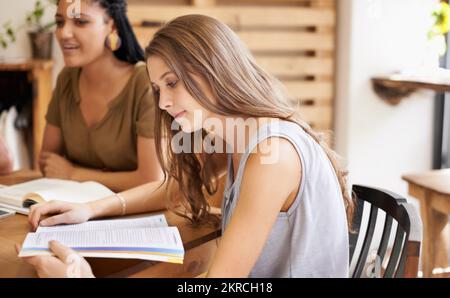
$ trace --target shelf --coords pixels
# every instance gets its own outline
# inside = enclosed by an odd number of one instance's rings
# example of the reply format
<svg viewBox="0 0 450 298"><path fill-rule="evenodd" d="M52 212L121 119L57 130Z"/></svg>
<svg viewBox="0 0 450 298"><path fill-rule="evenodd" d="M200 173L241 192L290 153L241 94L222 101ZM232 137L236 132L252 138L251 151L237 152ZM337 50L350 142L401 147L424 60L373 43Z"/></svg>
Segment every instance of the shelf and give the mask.
<svg viewBox="0 0 450 298"><path fill-rule="evenodd" d="M15 60L0 60L0 72L4 73L13 72L26 72L25 79L21 79L20 84L31 84L32 92L32 145L31 143L33 166L36 170L38 167L39 153L41 148L45 125L45 116L52 94L52 76L53 60ZM2 90L4 94L12 90Z"/></svg>
<svg viewBox="0 0 450 298"><path fill-rule="evenodd" d="M426 89L438 92L450 92L450 76L437 73L436 74L419 76L420 75L413 75L395 74L384 76L379 76L372 78L372 86L376 94L381 98L390 104L396 105L403 99L407 97L417 90L420 89Z"/></svg>
<svg viewBox="0 0 450 298"><path fill-rule="evenodd" d="M27 71L35 69L51 69L54 63L53 60L29 60L23 61L15 60L17 61L0 60L0 71Z"/></svg>

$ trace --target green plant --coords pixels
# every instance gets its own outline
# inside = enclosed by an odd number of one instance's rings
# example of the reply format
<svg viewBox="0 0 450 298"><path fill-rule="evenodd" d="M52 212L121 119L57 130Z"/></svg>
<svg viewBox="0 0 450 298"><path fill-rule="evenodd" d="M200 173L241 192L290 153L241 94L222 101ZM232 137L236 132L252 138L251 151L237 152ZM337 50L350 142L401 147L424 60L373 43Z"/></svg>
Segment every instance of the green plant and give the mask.
<svg viewBox="0 0 450 298"><path fill-rule="evenodd" d="M36 0L35 3L34 9L26 15L26 22L28 26L32 31L39 32L45 32L52 28L55 24L55 22L53 21L46 23L43 22L43 18L45 11L49 6L54 5L56 4L56 0L47 0L45 4L44 5L42 0Z"/></svg>
<svg viewBox="0 0 450 298"><path fill-rule="evenodd" d="M9 42L15 42L16 38L16 35L14 30L11 25L11 22L9 21L4 24L3 23L2 29L0 32L0 45L3 49L7 48Z"/></svg>
<svg viewBox="0 0 450 298"><path fill-rule="evenodd" d="M57 0L35 0L33 10L26 14L25 23L21 25L16 28L12 28L11 21L5 23L0 30L0 45L3 49L7 48L9 44L15 42L16 38L17 32L26 27L29 31L40 32L47 32L55 25L55 21L48 22L44 22L43 19L46 9L56 4Z"/></svg>

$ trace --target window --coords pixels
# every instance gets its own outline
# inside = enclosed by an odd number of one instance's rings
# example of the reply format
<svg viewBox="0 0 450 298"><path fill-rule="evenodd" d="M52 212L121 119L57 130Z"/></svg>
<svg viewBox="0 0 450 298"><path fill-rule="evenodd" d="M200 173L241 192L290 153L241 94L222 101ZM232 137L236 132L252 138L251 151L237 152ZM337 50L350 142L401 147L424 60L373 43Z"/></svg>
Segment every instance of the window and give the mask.
<svg viewBox="0 0 450 298"><path fill-rule="evenodd" d="M440 93L436 95L435 107L434 140L433 165L434 169L450 168L450 96L449 92L444 94ZM440 63L441 67L450 68L450 55L448 50L446 54L441 60ZM449 44L450 40L449 34L447 34L447 44Z"/></svg>

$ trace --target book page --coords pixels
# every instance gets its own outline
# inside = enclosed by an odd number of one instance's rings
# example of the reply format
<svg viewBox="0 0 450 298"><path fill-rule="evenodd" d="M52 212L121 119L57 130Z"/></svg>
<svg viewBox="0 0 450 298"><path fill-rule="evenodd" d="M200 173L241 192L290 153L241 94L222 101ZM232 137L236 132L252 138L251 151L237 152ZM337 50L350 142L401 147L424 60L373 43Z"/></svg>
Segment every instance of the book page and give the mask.
<svg viewBox="0 0 450 298"><path fill-rule="evenodd" d="M91 201L96 200L110 196L115 193L109 189L105 186L99 183L93 182L92 181L80 183L76 182L71 184L72 181L67 181L70 182L58 187L43 189L33 191L33 193L39 195L43 200L48 201L55 200L71 202L75 202L82 203Z"/></svg>
<svg viewBox="0 0 450 298"><path fill-rule="evenodd" d="M176 235L179 230L175 227L162 227L158 228L149 228L129 229L107 230L85 231L59 231L51 232L29 233L23 245L23 249L32 248L48 248L48 242L52 240L56 240L67 246L74 248L115 248L140 248L150 247L163 248L170 248L175 249L179 248L182 244Z"/></svg>
<svg viewBox="0 0 450 298"><path fill-rule="evenodd" d="M21 214L28 215L29 213L29 208L25 208L17 206L6 204L0 203L0 208L3 208L11 210Z"/></svg>
<svg viewBox="0 0 450 298"><path fill-rule="evenodd" d="M25 195L32 192L40 191L53 188L61 187L65 187L69 185L78 185L81 183L66 180L56 179L42 178L27 182L5 187L0 189L0 203L2 203L19 207L22 207L22 202Z"/></svg>
<svg viewBox="0 0 450 298"><path fill-rule="evenodd" d="M84 231L107 230L122 229L143 228L164 227L168 227L168 224L164 215L165 214L160 214L156 215L148 216L138 218L126 219L117 219L101 220L89 221L81 224L63 225L48 227L38 227L36 233L45 232L50 232L73 231Z"/></svg>

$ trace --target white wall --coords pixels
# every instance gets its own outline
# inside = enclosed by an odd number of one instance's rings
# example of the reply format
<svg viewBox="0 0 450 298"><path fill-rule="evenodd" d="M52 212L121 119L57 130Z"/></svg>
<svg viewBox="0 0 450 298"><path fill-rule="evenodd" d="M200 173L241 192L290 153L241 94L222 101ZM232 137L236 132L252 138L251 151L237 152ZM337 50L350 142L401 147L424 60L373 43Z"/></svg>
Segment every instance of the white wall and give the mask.
<svg viewBox="0 0 450 298"><path fill-rule="evenodd" d="M34 0L0 0L0 26L10 20L14 28L25 24L25 18L27 13L33 9L34 5ZM16 59L23 59L21 58L29 59L31 56L31 46L26 32L26 28L22 28L17 34L17 39L15 43L10 44L6 50L0 47L0 63L3 59L7 60ZM54 69L53 73L55 78L64 65L61 52L55 38L53 41L53 58L55 61ZM53 7L47 10L44 17L45 21L52 21L57 7Z"/></svg>
<svg viewBox="0 0 450 298"><path fill-rule="evenodd" d="M336 150L348 160L350 183L361 183L386 188L407 196L407 184L400 179L403 174L431 169L432 163L433 102L434 93L428 91L419 91L396 106L389 105L383 101L372 91L370 79L373 75L384 74L404 69L409 69L436 62L427 50L427 39L426 34L431 23L430 13L435 1L413 0L338 0L338 45L336 121L335 125Z"/></svg>

